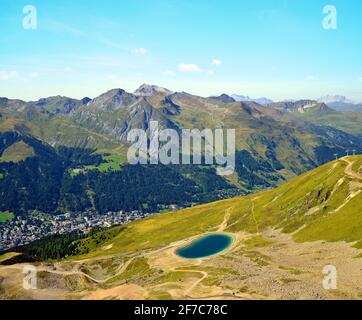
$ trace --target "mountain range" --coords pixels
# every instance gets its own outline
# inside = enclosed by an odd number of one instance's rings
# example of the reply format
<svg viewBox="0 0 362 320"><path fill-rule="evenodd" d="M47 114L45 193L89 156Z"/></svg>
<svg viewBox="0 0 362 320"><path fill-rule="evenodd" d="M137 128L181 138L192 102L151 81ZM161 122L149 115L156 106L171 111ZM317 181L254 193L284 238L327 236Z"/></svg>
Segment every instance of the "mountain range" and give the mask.
<svg viewBox="0 0 362 320"><path fill-rule="evenodd" d="M177 92L156 86L143 85L132 94L121 89L113 89L93 99L85 98L81 100L58 96L28 102L4 98L0 98L0 199L0 210L23 214L30 210L43 210L47 212L80 211L95 209L99 211L150 208L158 210L156 203L164 205L177 204L183 206L256 191L276 186L297 175L344 155L362 152L362 113L337 112L323 103L311 100L272 103L264 105L251 101L238 102L226 95L218 97L205 98L182 92ZM236 169L234 175L227 177L218 177L213 166L200 168L176 166L166 170L160 167L162 174L168 176L172 173L175 186L184 184L188 188L196 187L200 191L176 198L163 199L160 190L154 189L149 201L143 201L142 194L132 203L117 195L132 179L130 173L136 170L126 164L127 133L133 129L149 130L151 121L158 121L160 128L170 128L180 131L184 128L197 129L233 128L236 132ZM46 192L48 201L29 200L26 195L43 188L36 187L40 172L43 180L53 185L51 195ZM123 179L119 190L105 189L110 175L114 180ZM152 175L161 173L146 167L137 171L138 175L152 179ZM19 173L21 169L31 172L27 183ZM46 166L46 161L53 163L56 167ZM8 188L8 183L14 183L14 189ZM74 190L78 190L76 198L71 195ZM136 184L135 189L140 188L140 184ZM120 161L123 166L120 174Z"/></svg>
<svg viewBox="0 0 362 320"><path fill-rule="evenodd" d="M362 112L338 112L328 105L332 99L273 102L263 105L253 101L238 101L227 95L206 98L155 86L143 85L132 94L121 89L112 89L93 99L85 98L81 100L57 96L29 102L4 98L0 98L0 217L4 220L27 217L35 213L50 215L83 213L136 212L156 213L174 210L123 225L104 229L95 229L85 234L74 233L54 235L23 246L16 246L0 255L0 298L45 299L302 299L359 299L362 284L361 269L362 228L361 223L362 157ZM126 135L132 129L150 130L150 121L158 121L161 127L179 130L186 128L234 128L236 132L236 167L233 176L217 176L215 166L171 165L129 165L126 160L127 144ZM184 259L177 254L178 250L209 234L223 234L231 238L229 247L219 254L197 259ZM23 290L22 263L35 262L41 272L36 290ZM326 265L338 268L338 290L324 290L321 284L321 275Z"/></svg>

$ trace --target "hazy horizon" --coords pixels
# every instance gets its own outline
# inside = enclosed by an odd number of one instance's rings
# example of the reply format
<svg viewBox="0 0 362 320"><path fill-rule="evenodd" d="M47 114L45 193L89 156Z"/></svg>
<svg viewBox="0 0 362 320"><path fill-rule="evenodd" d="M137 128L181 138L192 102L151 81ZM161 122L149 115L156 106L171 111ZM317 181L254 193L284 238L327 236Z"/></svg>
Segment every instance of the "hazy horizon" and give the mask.
<svg viewBox="0 0 362 320"><path fill-rule="evenodd" d="M129 89L129 90L119 87L115 87L109 88L93 96L88 95L80 96L73 96L65 94L59 94L55 93L55 94L36 97L32 99L22 99L16 96L2 96L0 93L0 98L19 99L27 102L36 101L41 99L59 96L76 99L80 99L87 98L93 99L111 90L120 89L124 90L129 93L133 93L139 88L143 85L148 85L153 86L151 85L162 87L170 90L176 93L180 93L183 92L206 98L214 96L218 96L224 94L231 96L235 95L247 97L251 99L255 99L265 98L273 100L275 102L287 101L300 100L317 100L324 97L329 95L322 95L314 97L303 96L300 98L295 98L273 99L269 96L261 94L254 96L252 96L246 93L229 92L221 92L214 94L206 95L202 95L185 90L175 90L172 88L164 86L161 86L155 83L140 83L140 85ZM349 97L342 94L330 94L336 96L344 96L347 100ZM355 103L360 103L360 101L352 101Z"/></svg>

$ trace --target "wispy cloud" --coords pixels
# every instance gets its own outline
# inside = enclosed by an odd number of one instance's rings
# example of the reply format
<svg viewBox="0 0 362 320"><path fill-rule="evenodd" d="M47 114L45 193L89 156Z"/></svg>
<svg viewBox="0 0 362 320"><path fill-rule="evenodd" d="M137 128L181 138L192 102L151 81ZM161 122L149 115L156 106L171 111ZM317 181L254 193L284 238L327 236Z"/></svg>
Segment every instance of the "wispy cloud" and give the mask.
<svg viewBox="0 0 362 320"><path fill-rule="evenodd" d="M202 73L208 75L212 75L215 73L214 70L206 69L204 69L195 64L187 64L181 63L183 64L179 64L178 67L179 71L185 73Z"/></svg>
<svg viewBox="0 0 362 320"><path fill-rule="evenodd" d="M203 70L198 65L194 64L186 64L182 63L178 65L180 71L186 73L201 73Z"/></svg>
<svg viewBox="0 0 362 320"><path fill-rule="evenodd" d="M213 59L212 61L212 65L221 65L222 63L222 61L218 59Z"/></svg>
<svg viewBox="0 0 362 320"><path fill-rule="evenodd" d="M39 76L38 72L34 72L22 73L22 74L15 70L0 70L0 81L10 81L14 80L19 81L27 81L37 79Z"/></svg>
<svg viewBox="0 0 362 320"><path fill-rule="evenodd" d="M357 79L360 81L362 81L362 76L361 76Z"/></svg>
<svg viewBox="0 0 362 320"><path fill-rule="evenodd" d="M5 81L17 79L19 78L19 76L18 72L13 70L11 71L4 70L0 70L0 81Z"/></svg>
<svg viewBox="0 0 362 320"><path fill-rule="evenodd" d="M146 48L140 47L142 48L135 48L131 50L133 54L138 55L145 55L149 52L148 51Z"/></svg>

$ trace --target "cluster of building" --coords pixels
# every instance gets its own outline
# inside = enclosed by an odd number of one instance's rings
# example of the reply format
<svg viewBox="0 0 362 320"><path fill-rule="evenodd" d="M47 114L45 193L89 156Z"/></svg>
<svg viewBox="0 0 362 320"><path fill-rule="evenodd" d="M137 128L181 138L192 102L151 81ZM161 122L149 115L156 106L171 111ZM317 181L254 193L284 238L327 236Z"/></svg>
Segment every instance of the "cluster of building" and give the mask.
<svg viewBox="0 0 362 320"><path fill-rule="evenodd" d="M0 223L0 251L2 251L19 246L25 245L45 237L56 234L66 234L75 231L79 231L85 233L90 231L95 227L105 228L110 226L123 224L152 215L152 214L135 211L128 213L121 211L119 212L110 212L103 214L89 212L74 214L69 213L55 216L39 212L32 212L25 216L19 216L10 221L4 223Z"/></svg>

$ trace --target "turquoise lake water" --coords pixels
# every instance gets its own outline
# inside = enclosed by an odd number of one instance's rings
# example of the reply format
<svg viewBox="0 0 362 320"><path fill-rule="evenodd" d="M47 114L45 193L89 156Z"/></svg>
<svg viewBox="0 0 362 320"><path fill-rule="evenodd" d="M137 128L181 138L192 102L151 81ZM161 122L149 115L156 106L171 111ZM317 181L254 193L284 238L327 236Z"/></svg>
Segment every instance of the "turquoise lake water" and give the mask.
<svg viewBox="0 0 362 320"><path fill-rule="evenodd" d="M180 249L176 251L176 254L184 258L193 259L206 257L214 255L223 251L231 245L233 241L232 237L224 234L211 234L200 238L200 239L196 240L189 245Z"/></svg>

